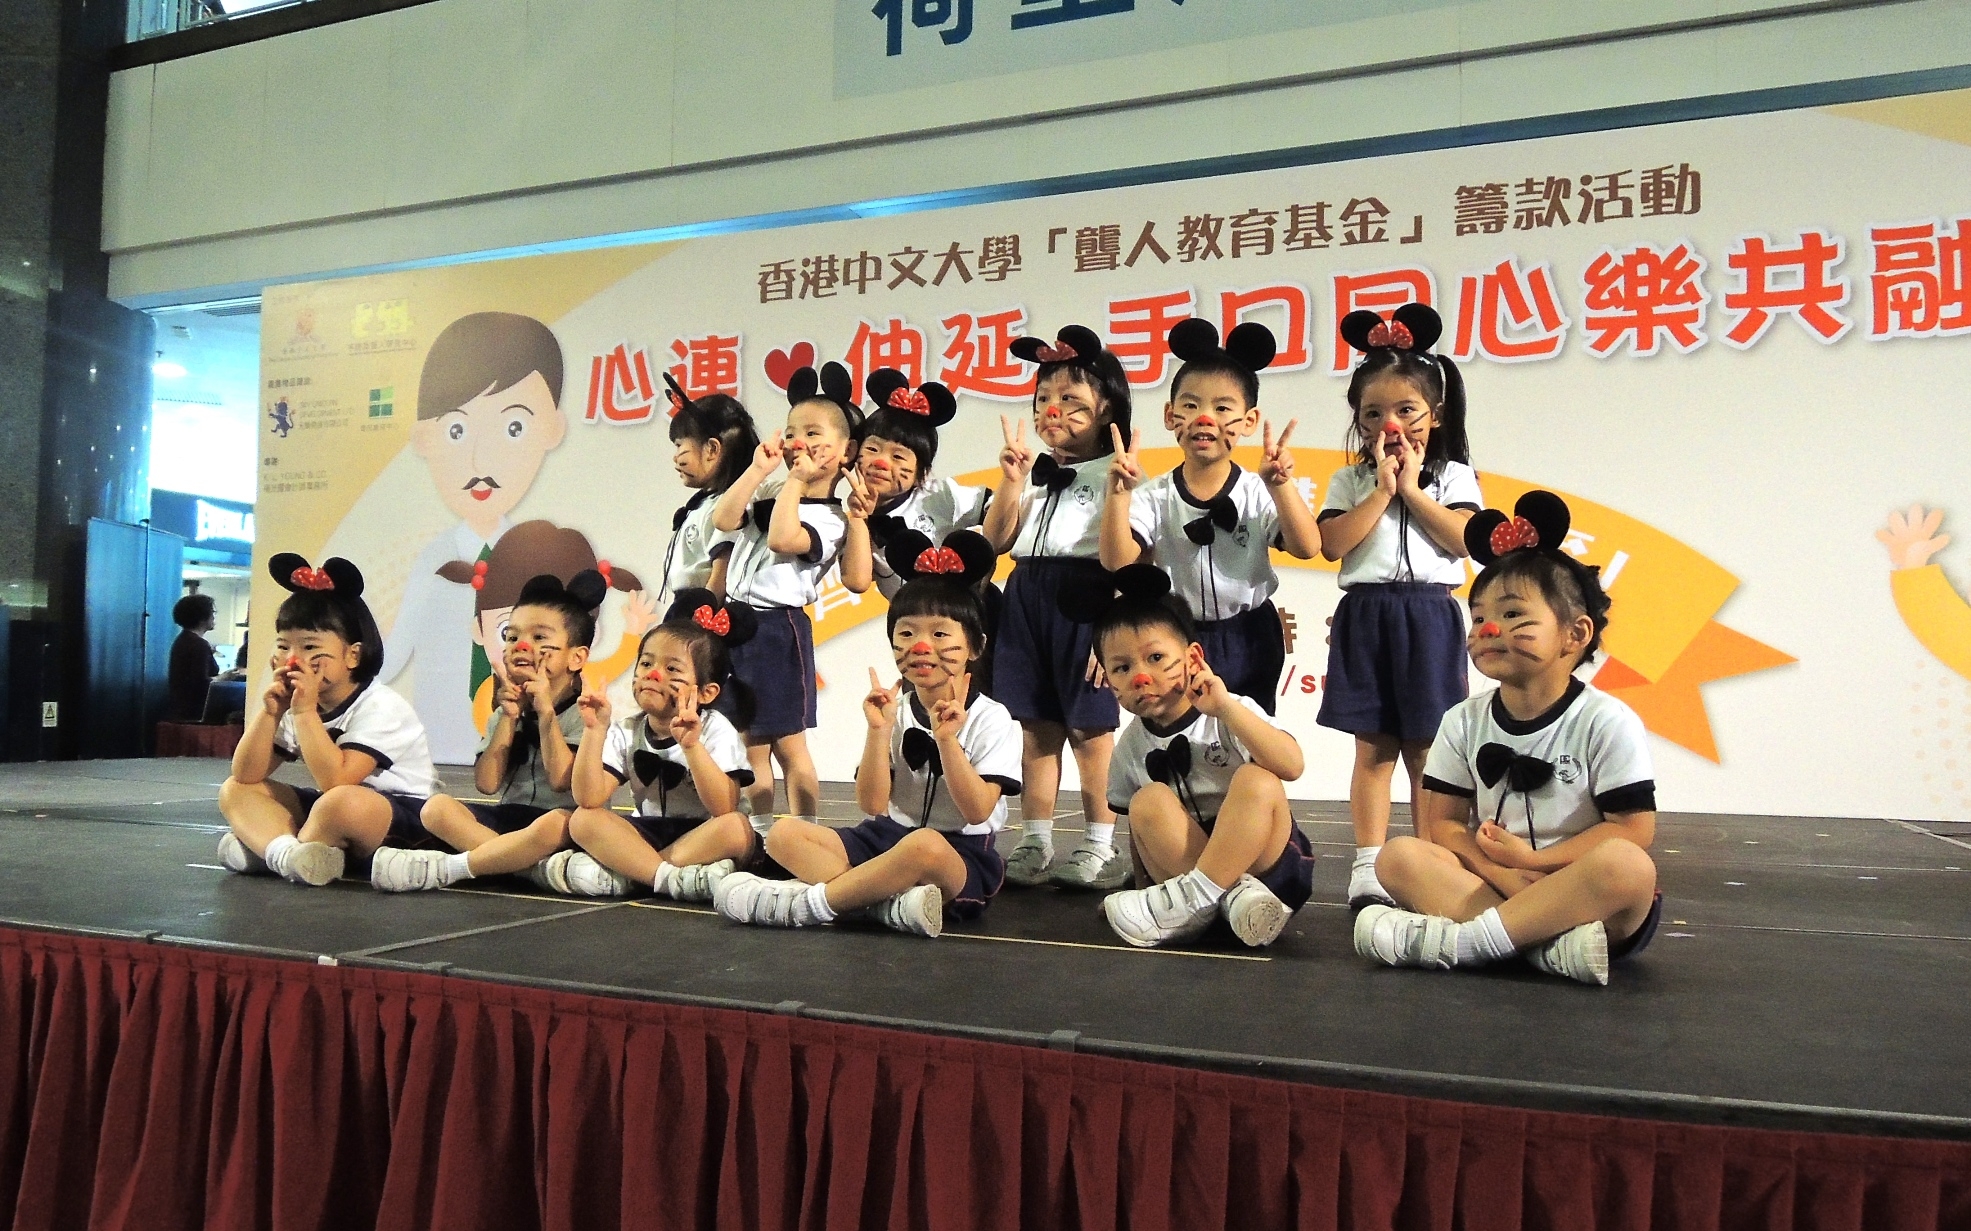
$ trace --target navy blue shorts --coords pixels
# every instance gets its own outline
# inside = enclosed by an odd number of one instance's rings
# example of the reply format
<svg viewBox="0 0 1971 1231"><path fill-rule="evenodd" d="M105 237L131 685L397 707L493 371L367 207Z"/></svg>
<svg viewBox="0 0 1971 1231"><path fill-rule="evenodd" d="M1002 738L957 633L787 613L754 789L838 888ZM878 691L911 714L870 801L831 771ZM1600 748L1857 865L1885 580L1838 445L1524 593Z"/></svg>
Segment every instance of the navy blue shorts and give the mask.
<svg viewBox="0 0 1971 1231"><path fill-rule="evenodd" d="M489 804L460 801L479 823L503 835L524 829L539 817L552 810L524 804Z"/></svg>
<svg viewBox="0 0 1971 1231"><path fill-rule="evenodd" d="M1445 713L1468 696L1469 673L1465 620L1461 607L1445 585L1407 582L1358 585L1345 592L1335 612L1323 699L1317 718L1318 724L1357 735L1383 735L1425 744L1434 739Z"/></svg>
<svg viewBox="0 0 1971 1231"><path fill-rule="evenodd" d="M1655 895L1652 905L1643 922L1631 936L1610 943L1609 960L1615 961L1633 957L1648 947L1657 931L1661 920L1663 900L1660 889Z"/></svg>
<svg viewBox="0 0 1971 1231"><path fill-rule="evenodd" d="M391 805L390 829L382 845L405 848L442 847L442 843L431 837L422 825L420 814L426 800L420 797L392 792L376 791ZM293 787L300 801L304 816L310 813L323 792L313 787Z"/></svg>
<svg viewBox="0 0 1971 1231"><path fill-rule="evenodd" d="M625 817L646 843L661 853L710 818L651 816L632 813ZM771 879L791 879L791 874L766 854L763 837L755 830L752 849L745 859L735 860L735 869L756 874Z"/></svg>
<svg viewBox="0 0 1971 1231"><path fill-rule="evenodd" d="M1099 562L1078 558L1022 558L1008 578L993 671L994 695L1018 722L1053 722L1077 730L1112 731L1120 724L1120 710L1112 690L1093 688L1086 680L1094 626L1071 622L1058 608L1057 597L1067 585L1106 585Z"/></svg>
<svg viewBox="0 0 1971 1231"><path fill-rule="evenodd" d="M759 628L754 638L731 650L732 673L750 687L755 696L755 717L744 733L749 744L758 745L815 727L818 721L815 657L811 620L804 608L755 608Z"/></svg>
<svg viewBox="0 0 1971 1231"><path fill-rule="evenodd" d="M1270 600L1259 607L1226 619L1196 624L1196 638L1212 671L1223 680L1230 692L1254 700L1270 715L1276 712L1280 680L1285 662L1284 632L1276 606Z"/></svg>
<svg viewBox="0 0 1971 1231"><path fill-rule="evenodd" d="M1003 886L1005 870L1004 859L996 852L993 835L970 835L952 831L936 830L960 856L967 868L966 882L958 896L945 902L946 914L960 921L974 921L982 915L989 901ZM835 831L842 841L851 866L858 866L892 849L913 830L885 815L868 818L856 826Z"/></svg>
<svg viewBox="0 0 1971 1231"><path fill-rule="evenodd" d="M1300 910L1311 897L1315 856L1308 839L1296 823L1290 826L1290 836L1274 864L1257 878L1292 911ZM1215 827L1215 817L1211 822L1201 826L1208 836Z"/></svg>

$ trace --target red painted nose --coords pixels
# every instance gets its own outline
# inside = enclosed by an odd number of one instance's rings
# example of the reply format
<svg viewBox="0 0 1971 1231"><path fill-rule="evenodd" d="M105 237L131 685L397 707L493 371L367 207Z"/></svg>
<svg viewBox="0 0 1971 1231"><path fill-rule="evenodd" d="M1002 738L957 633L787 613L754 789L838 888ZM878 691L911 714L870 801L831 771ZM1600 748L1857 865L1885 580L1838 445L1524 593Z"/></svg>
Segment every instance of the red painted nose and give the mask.
<svg viewBox="0 0 1971 1231"><path fill-rule="evenodd" d="M1194 426L1199 427L1216 427L1215 419L1210 414L1202 414L1194 422Z"/></svg>
<svg viewBox="0 0 1971 1231"><path fill-rule="evenodd" d="M933 648L926 642L920 641L912 646L908 652L912 654L929 654L933 653Z"/></svg>
<svg viewBox="0 0 1971 1231"><path fill-rule="evenodd" d="M301 664L298 656L291 655L287 661L286 666L290 669L297 669Z"/></svg>
<svg viewBox="0 0 1971 1231"><path fill-rule="evenodd" d="M1044 410L1044 417L1049 420L1057 420L1062 418L1063 413L1060 407L1050 406Z"/></svg>
<svg viewBox="0 0 1971 1231"><path fill-rule="evenodd" d="M533 652L532 644L525 641L520 641L516 643L515 648L522 652Z"/></svg>
<svg viewBox="0 0 1971 1231"><path fill-rule="evenodd" d="M1491 622L1486 622L1476 630L1479 637L1486 638L1491 638L1499 636L1501 632L1500 626Z"/></svg>
<svg viewBox="0 0 1971 1231"><path fill-rule="evenodd" d="M1152 686L1154 682L1151 676L1146 673L1139 673L1131 677L1129 685L1133 688L1146 688Z"/></svg>
<svg viewBox="0 0 1971 1231"><path fill-rule="evenodd" d="M659 670L653 670L648 672L645 678L648 680L660 683L664 681L663 673Z"/></svg>
<svg viewBox="0 0 1971 1231"><path fill-rule="evenodd" d="M1382 428L1384 434L1390 436L1399 436L1403 434L1403 429L1400 424L1392 420L1385 422Z"/></svg>

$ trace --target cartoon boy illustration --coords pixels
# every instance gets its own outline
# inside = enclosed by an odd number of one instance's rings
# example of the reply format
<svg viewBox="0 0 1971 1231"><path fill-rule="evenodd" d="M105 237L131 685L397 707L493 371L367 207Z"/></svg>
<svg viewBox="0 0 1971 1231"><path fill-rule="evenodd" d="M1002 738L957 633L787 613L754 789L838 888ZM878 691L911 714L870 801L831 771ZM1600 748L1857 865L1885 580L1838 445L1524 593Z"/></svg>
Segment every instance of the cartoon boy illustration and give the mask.
<svg viewBox="0 0 1971 1231"><path fill-rule="evenodd" d="M1891 554L1891 589L1901 618L1914 636L1932 654L1958 674L1971 680L1971 605L1956 592L1940 566L1928 561L1951 541L1949 535L1938 534L1944 516L1941 509L1926 512L1920 504L1913 504L1906 513L1893 511L1886 526L1875 534Z"/></svg>
<svg viewBox="0 0 1971 1231"><path fill-rule="evenodd" d="M439 496L461 522L430 541L413 564L396 622L385 638L386 657L379 679L389 683L412 661L417 663L412 702L424 721L435 761L470 764L478 747L480 724L474 722L473 698L493 675L487 652L464 635L474 622L474 589L440 576L441 566L456 560L485 560L508 527L507 516L528 491L547 455L565 439L567 424L559 405L564 369L561 345L547 326L529 316L483 311L452 321L433 342L422 367L411 448L426 463Z"/></svg>
<svg viewBox="0 0 1971 1231"><path fill-rule="evenodd" d="M523 586L534 577L549 573L566 585L577 573L592 569L601 571L613 590L632 592L622 637L615 647L596 647L583 674L586 686L600 690L635 664L642 635L654 622L654 614L646 602L637 575L598 559L585 535L539 519L512 526L484 559L455 559L442 564L437 571L447 581L461 585L472 607L471 641L492 663L488 677L476 685L471 699L472 718L480 732L486 730L493 712L494 678L505 680L504 641L506 626Z"/></svg>

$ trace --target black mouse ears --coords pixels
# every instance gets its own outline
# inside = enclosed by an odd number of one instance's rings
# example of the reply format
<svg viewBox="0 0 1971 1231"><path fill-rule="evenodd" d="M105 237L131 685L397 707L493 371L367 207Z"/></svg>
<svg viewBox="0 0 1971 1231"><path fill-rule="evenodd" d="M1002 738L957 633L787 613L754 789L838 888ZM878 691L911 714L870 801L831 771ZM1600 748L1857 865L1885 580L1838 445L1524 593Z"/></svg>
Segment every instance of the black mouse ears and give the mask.
<svg viewBox="0 0 1971 1231"><path fill-rule="evenodd" d="M724 642L728 650L749 642L757 631L757 618L753 607L743 603L728 604L709 589L700 587L679 590L664 617L665 624L690 624L706 630Z"/></svg>
<svg viewBox="0 0 1971 1231"><path fill-rule="evenodd" d="M610 582L598 569L586 569L577 573L565 584L553 574L539 574L529 579L523 586L515 602L516 607L534 604L572 604L590 612L599 608L607 594Z"/></svg>
<svg viewBox="0 0 1971 1231"><path fill-rule="evenodd" d="M1249 372L1256 373L1267 367L1277 355L1277 340L1267 327L1256 322L1247 322L1236 325L1225 338L1221 348L1217 328L1208 321L1193 317L1180 322L1171 329L1166 342L1171 353L1184 362L1221 360L1229 362Z"/></svg>
<svg viewBox="0 0 1971 1231"><path fill-rule="evenodd" d="M1099 624L1117 607L1149 608L1164 604L1173 591L1169 574L1151 564L1136 563L1107 574L1105 583L1063 587L1057 601L1058 609L1070 621L1079 624Z"/></svg>
<svg viewBox="0 0 1971 1231"><path fill-rule="evenodd" d="M906 582L934 579L946 580L970 587L991 578L999 554L983 535L969 530L956 531L946 536L941 546L934 546L929 537L915 530L905 530L893 536L885 549L885 558L893 572Z"/></svg>
<svg viewBox="0 0 1971 1231"><path fill-rule="evenodd" d="M865 382L865 392L879 412L886 409L922 416L934 430L947 423L954 417L957 407L954 395L945 385L937 382L927 382L913 390L902 372L892 368L880 368L870 373Z"/></svg>
<svg viewBox="0 0 1971 1231"><path fill-rule="evenodd" d="M1025 336L1013 340L1008 347L1009 351L1019 358L1038 364L1070 362L1091 368L1104 349L1101 339L1093 330L1081 325L1068 325L1060 328L1053 343L1037 337Z"/></svg>
<svg viewBox="0 0 1971 1231"><path fill-rule="evenodd" d="M695 410L695 405L672 374L668 370L663 373L663 378L666 388L666 395L670 405L669 415L674 418L681 413L689 414Z"/></svg>
<svg viewBox="0 0 1971 1231"><path fill-rule="evenodd" d="M1565 502L1556 494L1543 490L1532 490L1521 496L1516 503L1511 517L1498 509L1485 509L1475 514L1465 523L1464 540L1470 556L1482 566L1488 566L1513 551L1524 550L1559 552L1566 539L1571 523L1571 514Z"/></svg>
<svg viewBox="0 0 1971 1231"><path fill-rule="evenodd" d="M834 360L823 364L819 370L812 367L803 367L794 372L787 384L787 396L790 407L812 400L823 399L836 403L844 412L852 429L861 423L862 413L853 396L853 379L847 368Z"/></svg>
<svg viewBox="0 0 1971 1231"><path fill-rule="evenodd" d="M358 567L349 560L339 557L328 558L319 568L311 567L305 557L293 552L276 553L268 562L269 573L276 582L291 593L314 592L327 592L344 599L359 599L364 591L364 579Z"/></svg>
<svg viewBox="0 0 1971 1231"><path fill-rule="evenodd" d="M1443 324L1439 315L1429 306L1410 302L1397 309L1388 320L1372 310L1352 311L1340 321L1339 330L1344 340L1353 348L1364 353L1376 350L1427 352L1443 334Z"/></svg>

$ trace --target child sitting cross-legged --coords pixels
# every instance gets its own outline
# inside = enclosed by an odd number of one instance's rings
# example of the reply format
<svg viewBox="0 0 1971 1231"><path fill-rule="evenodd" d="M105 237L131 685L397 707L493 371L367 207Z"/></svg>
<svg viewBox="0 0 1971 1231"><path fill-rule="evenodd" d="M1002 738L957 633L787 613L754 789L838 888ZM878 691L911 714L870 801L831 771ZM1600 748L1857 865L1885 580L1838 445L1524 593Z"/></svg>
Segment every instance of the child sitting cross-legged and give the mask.
<svg viewBox="0 0 1971 1231"><path fill-rule="evenodd" d="M560 892L593 897L625 896L644 886L680 901L709 901L719 881L737 866L756 868L766 863L755 824L769 824L770 816L753 823L738 811L740 792L754 780L740 728L752 715L751 691L731 675L730 650L749 639L757 628L751 607L721 602L706 588L681 589L663 623L644 635L632 685L638 712L612 725L609 701L599 691L580 699L585 728L576 754L573 787L578 807L570 821L570 836L580 849L560 852L542 865L542 882ZM627 819L609 807L610 798L627 781L636 807ZM725 698L734 719L711 707Z"/></svg>
<svg viewBox="0 0 1971 1231"><path fill-rule="evenodd" d="M1486 566L1471 585L1470 659L1499 689L1469 699L1447 711L1424 768L1420 826L1428 841L1396 837L1381 850L1374 874L1402 909L1372 904L1357 916L1353 940L1360 955L1388 965L1448 969L1522 956L1538 970L1589 983L1607 984L1611 961L1635 954L1650 943L1662 911L1654 866L1647 853L1655 827L1654 783L1643 723L1625 703L1573 677L1599 648L1609 605L1596 571L1562 551L1571 518L1564 502L1549 492L1534 491L1519 499L1512 519L1493 509L1473 516L1465 532L1471 556Z"/></svg>
<svg viewBox="0 0 1971 1231"><path fill-rule="evenodd" d="M1193 940L1222 916L1241 941L1255 947L1271 944L1311 893L1313 852L1291 817L1283 783L1297 778L1305 767L1300 746L1254 699L1231 692L1204 659L1186 604L1171 593L1170 577L1150 564L1133 564L1113 573L1111 591L1062 605L1071 618L1093 621L1095 649L1120 704L1138 718L1119 738L1106 789L1111 808L1130 819L1131 847L1142 887L1111 894L1102 907L1116 934L1139 948Z"/></svg>
<svg viewBox="0 0 1971 1231"><path fill-rule="evenodd" d="M777 820L767 835L767 852L797 880L779 882L739 872L722 880L713 901L720 912L735 921L784 926L828 923L845 911L874 906L877 920L898 930L936 937L948 912L960 919L977 918L1004 881L1005 864L993 845L1007 813L1006 797L1019 793L1022 744L1019 727L1002 704L978 692L970 675L984 648L983 617L974 587L991 574L996 553L984 537L970 531L954 532L938 548L913 530L895 535L886 551L889 566L906 579L887 612L892 651L903 680L885 689L871 669L871 690L863 704L869 731L856 779L857 803L868 818L853 828L837 829L790 817Z"/></svg>

